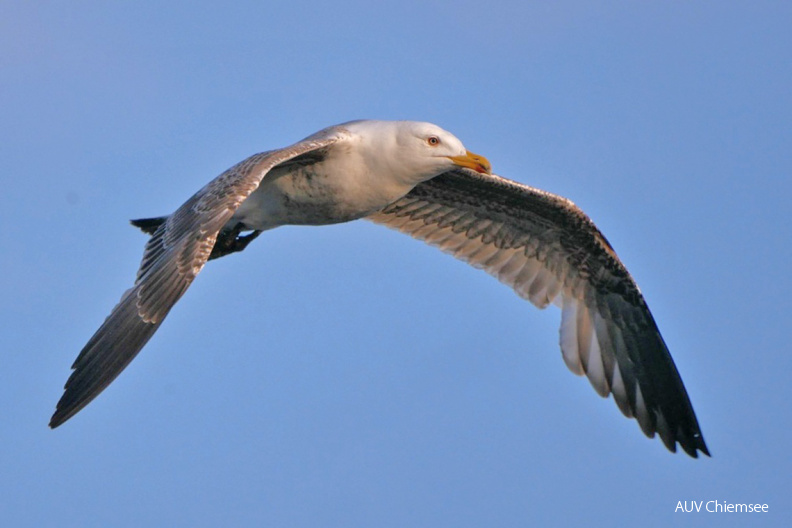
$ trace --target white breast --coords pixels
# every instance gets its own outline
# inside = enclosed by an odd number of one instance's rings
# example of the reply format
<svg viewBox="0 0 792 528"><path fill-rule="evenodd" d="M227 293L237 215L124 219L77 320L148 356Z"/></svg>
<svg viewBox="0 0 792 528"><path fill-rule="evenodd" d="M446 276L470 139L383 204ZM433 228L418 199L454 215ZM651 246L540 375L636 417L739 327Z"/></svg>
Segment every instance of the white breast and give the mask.
<svg viewBox="0 0 792 528"><path fill-rule="evenodd" d="M229 222L229 227L241 222L250 229L265 230L284 225L324 225L349 221L361 218L379 210L407 194L415 186L370 169L366 163L347 150L343 155L330 155L323 161L304 166L293 165L285 169L276 168L265 176L260 186L240 206Z"/></svg>

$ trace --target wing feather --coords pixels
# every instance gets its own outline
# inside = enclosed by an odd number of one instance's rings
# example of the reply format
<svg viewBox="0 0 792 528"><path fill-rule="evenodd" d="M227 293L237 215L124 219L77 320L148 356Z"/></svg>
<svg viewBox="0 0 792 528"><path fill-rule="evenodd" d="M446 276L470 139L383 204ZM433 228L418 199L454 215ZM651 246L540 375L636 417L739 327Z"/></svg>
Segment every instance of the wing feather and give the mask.
<svg viewBox="0 0 792 528"><path fill-rule="evenodd" d="M569 200L502 178L459 169L441 175L417 186L406 196L367 218L422 240L494 276L541 309L552 303L561 307L560 345L564 362L573 373L587 376L597 393L604 397L612 394L623 415L636 418L645 435L652 437L657 432L669 450L675 451L677 442L690 455L709 454L685 388L653 318L636 284L608 242L588 217Z"/></svg>
<svg viewBox="0 0 792 528"><path fill-rule="evenodd" d="M119 303L82 350L72 366L73 371L65 385L65 390L50 421L50 427L55 428L77 413L111 383L140 351L156 331L171 309L184 293L208 260L219 232L230 219L238 207L258 186L267 173L275 166L331 146L344 133L343 129L329 128L287 148L260 153L246 159L224 172L191 197L159 226L147 243L134 286L123 295Z"/></svg>

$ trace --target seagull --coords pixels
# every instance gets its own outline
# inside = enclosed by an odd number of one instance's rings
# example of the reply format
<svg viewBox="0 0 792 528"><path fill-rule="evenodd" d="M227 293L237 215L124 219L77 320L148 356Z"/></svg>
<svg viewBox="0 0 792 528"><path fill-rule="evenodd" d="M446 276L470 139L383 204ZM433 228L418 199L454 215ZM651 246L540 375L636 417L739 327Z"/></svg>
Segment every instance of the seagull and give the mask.
<svg viewBox="0 0 792 528"><path fill-rule="evenodd" d="M426 122L358 120L328 127L288 147L256 154L233 166L207 184L170 215L130 222L150 235L135 282L78 355L49 425L56 429L99 395L139 353L208 261L244 250L261 232L283 225L325 225L364 219L404 232L491 274L540 309L552 304L561 308L560 347L564 362L573 373L586 376L600 397L612 396L623 415L636 420L646 437L657 435L672 453L678 443L689 456L710 455L685 388L666 345L638 287L610 244L586 214L565 198L494 175L488 160L467 150L457 137L437 126Z"/></svg>

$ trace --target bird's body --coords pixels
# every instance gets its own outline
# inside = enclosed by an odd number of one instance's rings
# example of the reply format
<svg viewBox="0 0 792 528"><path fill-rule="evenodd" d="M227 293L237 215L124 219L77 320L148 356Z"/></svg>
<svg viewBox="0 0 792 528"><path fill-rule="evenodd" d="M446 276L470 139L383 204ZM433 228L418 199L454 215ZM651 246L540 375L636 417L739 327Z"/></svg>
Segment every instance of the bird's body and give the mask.
<svg viewBox="0 0 792 528"><path fill-rule="evenodd" d="M611 393L625 416L635 417L648 437L657 432L672 452L678 442L688 454L708 453L684 387L640 291L608 243L587 216L568 200L492 175L488 160L467 151L456 137L432 124L412 122L354 121L323 130L287 148L253 155L216 178L169 216L132 222L151 235L135 283L78 356L50 425L55 428L83 408L119 374L146 343L207 261L244 249L260 232L283 225L323 225L365 218L412 235L490 273L540 308L552 303L562 307L561 346L565 362L574 373L587 375L596 391L604 397Z"/></svg>
<svg viewBox="0 0 792 528"><path fill-rule="evenodd" d="M348 144L317 153L302 162L286 163L273 169L256 189L238 208L226 226L230 228L241 222L247 229L261 231L282 225L324 225L355 220L377 211L408 193L418 182L436 175L434 171L424 175L411 170L391 171L392 178L381 178L382 169L378 164L385 164L401 169L396 160L382 160L378 157L367 157L362 152L395 152L383 146L373 145L364 151L354 147L362 141L354 132L356 128L379 130L369 122L353 122L342 125L351 132L340 136L340 141ZM439 128L432 133L440 133Z"/></svg>

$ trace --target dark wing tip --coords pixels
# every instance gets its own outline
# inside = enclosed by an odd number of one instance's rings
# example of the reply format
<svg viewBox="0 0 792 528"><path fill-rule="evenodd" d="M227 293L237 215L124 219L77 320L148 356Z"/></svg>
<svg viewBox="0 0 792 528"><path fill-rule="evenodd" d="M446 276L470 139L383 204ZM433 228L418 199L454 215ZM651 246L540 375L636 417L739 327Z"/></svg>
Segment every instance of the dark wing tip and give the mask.
<svg viewBox="0 0 792 528"><path fill-rule="evenodd" d="M620 372L635 388L619 406L623 413L627 410L626 416L635 418L643 432L651 438L657 434L667 449L676 454L678 444L687 455L698 459L698 452L711 456L705 442L689 396L671 355L657 328L654 320L645 303L641 302L642 307L635 316L644 320L644 325L637 325L632 329L644 327L642 331L631 335L626 326L622 327L618 346L612 348ZM646 324L650 325L652 331L646 331ZM613 391L615 400L618 395ZM611 335L618 334L614 330Z"/></svg>
<svg viewBox="0 0 792 528"><path fill-rule="evenodd" d="M50 420L48 425L50 429L54 429L60 426L85 406L83 405L78 408L72 408L68 409L62 406L60 401L55 412L52 416Z"/></svg>
<svg viewBox="0 0 792 528"><path fill-rule="evenodd" d="M119 303L81 351L72 367L73 371L65 385L65 391L56 406L56 410L49 423L49 427L53 429L64 423L92 401L119 375L139 352L155 332L161 322L153 323L144 321L139 315L136 302L138 286L126 292Z"/></svg>
<svg viewBox="0 0 792 528"><path fill-rule="evenodd" d="M685 453L694 458L698 458L698 452L700 452L708 457L712 457L701 434L698 433L691 437L683 439L678 439L679 444L685 452Z"/></svg>
<svg viewBox="0 0 792 528"><path fill-rule="evenodd" d="M699 444L695 444L679 443L685 453L691 457L697 459L699 458L699 451L708 457L712 457L703 441ZM676 448L669 448L670 451L674 453L676 452Z"/></svg>

